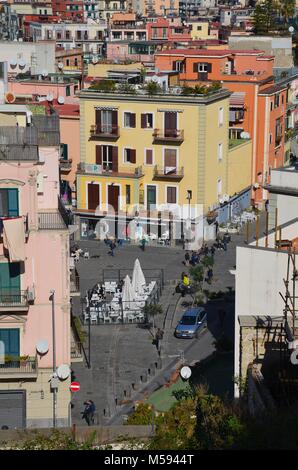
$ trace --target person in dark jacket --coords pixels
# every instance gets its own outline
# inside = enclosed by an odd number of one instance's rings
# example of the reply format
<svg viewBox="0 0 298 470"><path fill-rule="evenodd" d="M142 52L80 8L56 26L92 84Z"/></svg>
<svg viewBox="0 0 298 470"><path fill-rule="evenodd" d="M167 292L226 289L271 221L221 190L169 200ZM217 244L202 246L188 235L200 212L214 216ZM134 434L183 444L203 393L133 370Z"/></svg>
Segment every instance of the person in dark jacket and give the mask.
<svg viewBox="0 0 298 470"><path fill-rule="evenodd" d="M83 412L82 413L82 419L85 419L88 426L90 426L90 424L94 424L94 414L96 409L95 406L94 402L91 400L86 400L88 401L84 402L85 408Z"/></svg>

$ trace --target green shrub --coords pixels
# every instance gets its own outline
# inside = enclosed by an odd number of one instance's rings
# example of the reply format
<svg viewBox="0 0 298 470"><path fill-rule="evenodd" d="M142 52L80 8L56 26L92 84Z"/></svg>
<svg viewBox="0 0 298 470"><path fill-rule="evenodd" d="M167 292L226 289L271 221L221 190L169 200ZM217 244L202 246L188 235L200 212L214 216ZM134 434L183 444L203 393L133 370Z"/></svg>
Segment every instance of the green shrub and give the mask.
<svg viewBox="0 0 298 470"><path fill-rule="evenodd" d="M116 89L116 82L112 80L101 80L101 81L91 84L90 89L92 90L96 90L106 92L114 92Z"/></svg>

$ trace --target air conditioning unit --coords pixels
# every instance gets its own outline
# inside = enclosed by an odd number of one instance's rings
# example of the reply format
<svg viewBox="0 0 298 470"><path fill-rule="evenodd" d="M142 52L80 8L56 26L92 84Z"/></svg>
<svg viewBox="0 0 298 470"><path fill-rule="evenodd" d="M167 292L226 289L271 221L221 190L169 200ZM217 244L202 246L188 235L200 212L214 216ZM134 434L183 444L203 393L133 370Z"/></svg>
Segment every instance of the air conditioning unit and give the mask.
<svg viewBox="0 0 298 470"><path fill-rule="evenodd" d="M35 289L33 285L32 287L28 288L27 293L27 298L29 302L33 302L34 301L36 296L35 291Z"/></svg>
<svg viewBox="0 0 298 470"><path fill-rule="evenodd" d="M86 173L90 173L101 174L102 172L102 167L101 165L91 164L85 164L84 167L84 169Z"/></svg>

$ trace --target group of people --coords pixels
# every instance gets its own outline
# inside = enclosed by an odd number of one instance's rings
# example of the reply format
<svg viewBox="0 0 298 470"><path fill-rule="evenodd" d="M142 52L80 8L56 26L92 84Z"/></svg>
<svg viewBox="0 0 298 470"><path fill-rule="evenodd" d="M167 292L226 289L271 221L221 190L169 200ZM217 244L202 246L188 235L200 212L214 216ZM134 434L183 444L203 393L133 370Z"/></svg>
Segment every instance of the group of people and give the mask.
<svg viewBox="0 0 298 470"><path fill-rule="evenodd" d="M88 400L84 402L85 407L84 411L80 414L82 414L82 419L86 419L85 420L88 426L95 423L93 422L96 420L94 420L96 408L94 403L92 400Z"/></svg>

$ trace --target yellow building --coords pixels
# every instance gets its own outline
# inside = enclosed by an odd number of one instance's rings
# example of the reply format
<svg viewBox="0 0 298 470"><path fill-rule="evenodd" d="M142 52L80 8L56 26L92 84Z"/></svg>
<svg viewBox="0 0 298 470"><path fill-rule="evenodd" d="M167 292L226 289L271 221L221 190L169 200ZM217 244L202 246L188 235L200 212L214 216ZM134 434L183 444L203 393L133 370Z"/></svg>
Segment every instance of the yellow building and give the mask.
<svg viewBox="0 0 298 470"><path fill-rule="evenodd" d="M77 213L84 222L91 218L97 219L108 212L112 206L118 214L134 214L136 209L141 215L151 208L150 218L161 205L182 206L191 202L191 206L201 204L205 213L218 203L222 195L229 194L228 178L231 182L231 194L244 188L242 181L238 185L228 170L229 157L228 120L230 91L220 90L207 95L185 96L174 94L154 95L105 93L89 89L80 92L81 140L81 161L77 174ZM233 165L239 173L239 164Z"/></svg>
<svg viewBox="0 0 298 470"><path fill-rule="evenodd" d="M216 37L212 34L211 34L209 22L207 21L188 21L186 25L190 26L190 31L192 40L194 40L215 39Z"/></svg>

